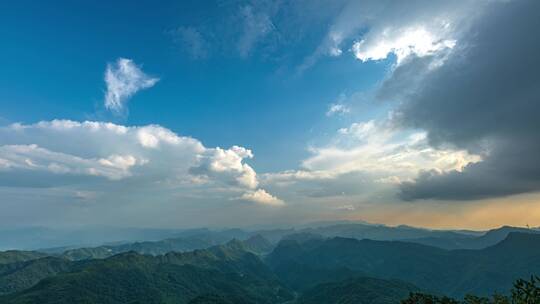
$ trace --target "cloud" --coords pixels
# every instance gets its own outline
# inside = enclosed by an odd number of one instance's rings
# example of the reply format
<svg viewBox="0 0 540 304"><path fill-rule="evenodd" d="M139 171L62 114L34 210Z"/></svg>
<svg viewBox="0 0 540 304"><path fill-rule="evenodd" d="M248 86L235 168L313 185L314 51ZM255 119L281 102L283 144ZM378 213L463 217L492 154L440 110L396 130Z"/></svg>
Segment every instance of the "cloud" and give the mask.
<svg viewBox="0 0 540 304"><path fill-rule="evenodd" d="M184 48L192 59L203 59L209 57L210 47L209 42L205 39L201 31L194 27L190 26L184 26L180 27L173 31L173 40Z"/></svg>
<svg viewBox="0 0 540 304"><path fill-rule="evenodd" d="M243 162L244 159L254 157L251 151L242 147L234 146L231 149L225 150L218 147L214 149L210 150L206 154L199 157L199 165L190 169L191 173L207 177L212 177L218 175L232 185L241 185L249 189L255 189L258 185L256 173L251 167Z"/></svg>
<svg viewBox="0 0 540 304"><path fill-rule="evenodd" d="M235 145L229 149L215 148L208 148L196 139L180 136L170 130L157 125L129 127L103 122L79 122L67 120L52 120L29 125L15 124L0 128L0 187L61 187L67 185L75 185L82 188L83 193L89 188L107 188L110 184L133 189L134 193L143 193L150 188L175 188L187 195L197 189L205 188L209 196L213 193L224 198L230 198L241 193L247 193L260 200L269 199L272 195L264 196L264 190L258 188L258 181L256 171L244 161L253 157L252 151Z"/></svg>
<svg viewBox="0 0 540 304"><path fill-rule="evenodd" d="M335 210L346 211L354 211L356 209L353 205L349 204L345 205L343 205L337 206L335 208Z"/></svg>
<svg viewBox="0 0 540 304"><path fill-rule="evenodd" d="M467 151L448 147L433 147L429 145L424 131L399 130L387 120L370 120L351 124L348 128L339 129L328 144L310 148L311 156L301 162L301 169L262 174L260 185L292 200L298 201L307 200L316 200L322 198L331 198L333 202L350 203L350 201L360 202L395 200L395 193L401 183L414 179L422 171L447 172L460 171L469 165L480 162L481 156L468 153Z"/></svg>
<svg viewBox="0 0 540 304"><path fill-rule="evenodd" d="M394 122L403 128L413 128L425 130L429 144L433 147L451 145L482 157L483 161L465 166L462 170L442 172L427 170L418 176L414 181L403 183L401 189L401 197L408 200L423 199L468 200L536 191L540 190L540 166L538 160L540 153L540 122L539 79L540 61L537 55L540 49L540 37L530 34L531 29L540 27L540 21L536 13L540 8L538 1L492 2L473 23L456 33L458 44L435 69L428 68L439 56L431 55L423 57L413 56L398 67L382 86L380 96L398 101L399 106L395 113Z"/></svg>
<svg viewBox="0 0 540 304"><path fill-rule="evenodd" d="M395 129L385 121L370 120L365 122L353 123L347 128L339 129L332 143L326 146L311 148L312 156L302 162L303 167L311 171L326 171L343 174L356 171L365 172L382 173L389 176L401 176L405 178L412 177L420 170L426 170L433 169L441 171L460 170L469 163L480 161L480 156L472 155L463 150L458 150L448 147L433 148L428 145L425 133L421 132L402 131Z"/></svg>
<svg viewBox="0 0 540 304"><path fill-rule="evenodd" d="M105 95L105 107L110 110L116 112L121 112L125 107L127 102L134 94L143 89L149 88L155 85L160 79L146 75L132 60L124 58L120 58L113 64L109 63L107 66L104 79L106 84L107 89Z"/></svg>
<svg viewBox="0 0 540 304"><path fill-rule="evenodd" d="M271 20L269 15L263 11L256 11L253 6L248 5L240 8L240 14L243 21L243 27L241 35L238 41L237 47L241 57L247 57L250 53L252 49L260 39L264 38L267 35L274 30L274 25Z"/></svg>
<svg viewBox="0 0 540 304"><path fill-rule="evenodd" d="M398 66L406 57L413 55L421 57L433 54L446 48L453 48L457 40L445 39L430 32L421 26L417 28L411 28L387 30L375 39L370 40L364 39L353 44L352 50L356 58L364 62L371 60L379 60L386 59L390 53L396 54Z"/></svg>
<svg viewBox="0 0 540 304"><path fill-rule="evenodd" d="M245 200L252 201L260 204L274 206L283 206L284 202L281 200L271 195L264 190L262 189L258 189L258 190L251 192L244 193L240 198L240 199Z"/></svg>
<svg viewBox="0 0 540 304"><path fill-rule="evenodd" d="M343 115L351 112L350 108L343 104L338 103L334 103L330 105L328 111L326 112L326 116Z"/></svg>
<svg viewBox="0 0 540 304"><path fill-rule="evenodd" d="M67 154L55 152L40 147L34 144L27 145L5 145L0 147L0 152L1 158L0 164L2 164L0 170L7 171L35 171L48 172L52 174L101 176L111 180L118 180L130 176L130 168L137 165L141 165L145 163L145 159L138 159L131 155L119 155L113 154L105 158L84 158Z"/></svg>
<svg viewBox="0 0 540 304"><path fill-rule="evenodd" d="M307 57L299 69L303 70L313 65L323 56L341 56L346 49L352 51L355 57L363 61L385 59L391 53L395 54L399 62L409 55L414 54L423 56L455 45L457 37L453 37L456 27L463 28L487 5L483 2L462 0L449 2L424 0L406 1L384 1L372 0L363 1L349 0L343 4L340 13L336 15L327 32L315 51Z"/></svg>

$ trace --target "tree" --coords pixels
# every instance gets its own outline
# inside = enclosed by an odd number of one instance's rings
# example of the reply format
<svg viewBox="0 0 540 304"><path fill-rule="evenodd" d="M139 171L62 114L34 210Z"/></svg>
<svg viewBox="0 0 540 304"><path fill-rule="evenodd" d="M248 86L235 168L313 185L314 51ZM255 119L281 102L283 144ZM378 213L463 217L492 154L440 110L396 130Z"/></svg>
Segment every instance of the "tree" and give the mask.
<svg viewBox="0 0 540 304"><path fill-rule="evenodd" d="M540 283L540 277L536 276L531 276L530 281L528 281L521 279L517 280L514 284L514 287L511 292L512 296L512 304L540 304L540 286L537 284Z"/></svg>
<svg viewBox="0 0 540 304"><path fill-rule="evenodd" d="M526 280L520 279L515 282L512 290L511 291L511 298L498 294L496 294L490 299L484 297L480 297L472 295L467 295L462 302L446 297L439 297L427 294L419 293L411 293L407 299L401 301L401 304L482 304L540 304L540 277L536 276L531 276L530 280Z"/></svg>

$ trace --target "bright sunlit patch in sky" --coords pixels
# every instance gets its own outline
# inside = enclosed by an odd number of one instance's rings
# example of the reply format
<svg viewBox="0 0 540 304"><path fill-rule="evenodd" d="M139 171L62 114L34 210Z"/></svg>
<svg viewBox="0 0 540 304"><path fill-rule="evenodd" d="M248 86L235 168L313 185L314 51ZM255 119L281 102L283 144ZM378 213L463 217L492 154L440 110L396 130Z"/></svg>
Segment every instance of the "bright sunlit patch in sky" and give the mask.
<svg viewBox="0 0 540 304"><path fill-rule="evenodd" d="M356 57L362 61L385 59L390 53L394 53L397 58L397 64L399 64L407 57L413 55L420 57L431 55L446 48L453 48L456 44L456 40L448 39L444 39L431 33L424 28L420 27L416 28L394 29L385 29L375 41L367 42L365 39L353 44L352 49Z"/></svg>

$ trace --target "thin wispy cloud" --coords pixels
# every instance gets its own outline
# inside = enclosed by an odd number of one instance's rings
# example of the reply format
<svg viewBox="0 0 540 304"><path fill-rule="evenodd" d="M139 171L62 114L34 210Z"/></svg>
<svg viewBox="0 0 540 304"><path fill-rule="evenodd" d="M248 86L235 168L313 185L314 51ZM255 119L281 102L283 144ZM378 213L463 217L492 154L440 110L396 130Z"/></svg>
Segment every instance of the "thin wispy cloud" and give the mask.
<svg viewBox="0 0 540 304"><path fill-rule="evenodd" d="M190 26L182 26L173 31L173 40L183 48L188 54L191 58L196 59L203 59L208 57L210 53L211 48L208 41L205 38L200 30L194 27Z"/></svg>
<svg viewBox="0 0 540 304"><path fill-rule="evenodd" d="M343 104L338 103L334 103L330 105L327 112L326 111L326 116L342 115L350 113L351 109L347 106Z"/></svg>
<svg viewBox="0 0 540 304"><path fill-rule="evenodd" d="M241 57L245 57L248 56L258 41L274 30L274 25L271 20L269 15L264 12L258 12L251 6L246 6L241 8L240 13L244 23L244 27L238 43L238 50Z"/></svg>
<svg viewBox="0 0 540 304"><path fill-rule="evenodd" d="M133 62L133 60L124 58L118 58L116 62L107 64L104 81L105 81L107 90L106 89L104 105L107 109L117 113L119 113L125 110L128 100L136 93L141 90L153 87L159 80L159 78L153 77L144 73L140 67Z"/></svg>

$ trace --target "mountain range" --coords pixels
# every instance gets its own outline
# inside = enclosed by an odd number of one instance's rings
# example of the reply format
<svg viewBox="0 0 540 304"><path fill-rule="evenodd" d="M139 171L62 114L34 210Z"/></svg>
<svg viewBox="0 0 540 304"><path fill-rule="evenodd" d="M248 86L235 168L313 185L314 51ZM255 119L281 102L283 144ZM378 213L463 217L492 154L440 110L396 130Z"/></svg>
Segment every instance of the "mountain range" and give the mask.
<svg viewBox="0 0 540 304"><path fill-rule="evenodd" d="M483 295L509 290L515 279L540 273L540 235L534 234L512 232L501 243L479 250L447 250L419 244L397 241L389 241L359 240L339 237L323 240L317 239L300 242L292 240L282 241L266 259L267 262L285 285L295 289L304 290L329 280L344 279L353 276L367 276L385 279L397 279L412 283L423 290L460 297L468 293Z"/></svg>
<svg viewBox="0 0 540 304"><path fill-rule="evenodd" d="M307 237L319 237L323 238L342 237L359 239L384 240L388 241L397 240L427 245L447 249L481 249L495 244L501 241L511 232L539 233L540 230L507 226L487 231L447 230L432 230L401 225L396 227L358 222L338 221L340 222L319 222L309 226L297 228L257 230L230 229L214 230L205 228L199 229L178 230L138 229L125 229L112 234L117 236L126 235L126 239L116 241L97 246L73 245L46 248L38 247L33 249L44 253L57 255L64 254L67 258L75 260L90 258L104 258L121 252L134 251L151 254L161 254L171 251L186 251L206 248L216 245L223 244L233 239L245 240L255 236L261 236L270 243L275 245L282 239L302 236ZM41 235L35 235L36 230L27 229L13 234L21 237L23 244L27 244L28 239L36 238L40 239ZM0 248L14 243L15 236L5 237L6 231L0 231ZM51 238L51 231L44 233L44 239ZM140 239L133 240L138 230ZM85 240L87 234L81 234L80 238ZM114 236L107 236L104 240L111 240ZM100 232L104 235L109 235L104 231ZM16 248L27 248L24 246ZM42 244L43 240L37 243Z"/></svg>
<svg viewBox="0 0 540 304"><path fill-rule="evenodd" d="M178 232L174 238L153 241L125 242L94 247L71 248L64 250L56 248L39 251L0 251L0 303L12 304L25 303L186 303L190 304L267 303L299 304L320 303L397 303L411 292L421 291L460 298L469 293L480 295L508 292L516 279L540 273L540 235L537 230L511 227L503 227L485 232L457 231L436 231L404 226L390 227L360 223L334 223L327 225L297 229L259 230L255 233L238 229L219 230L197 229Z"/></svg>

